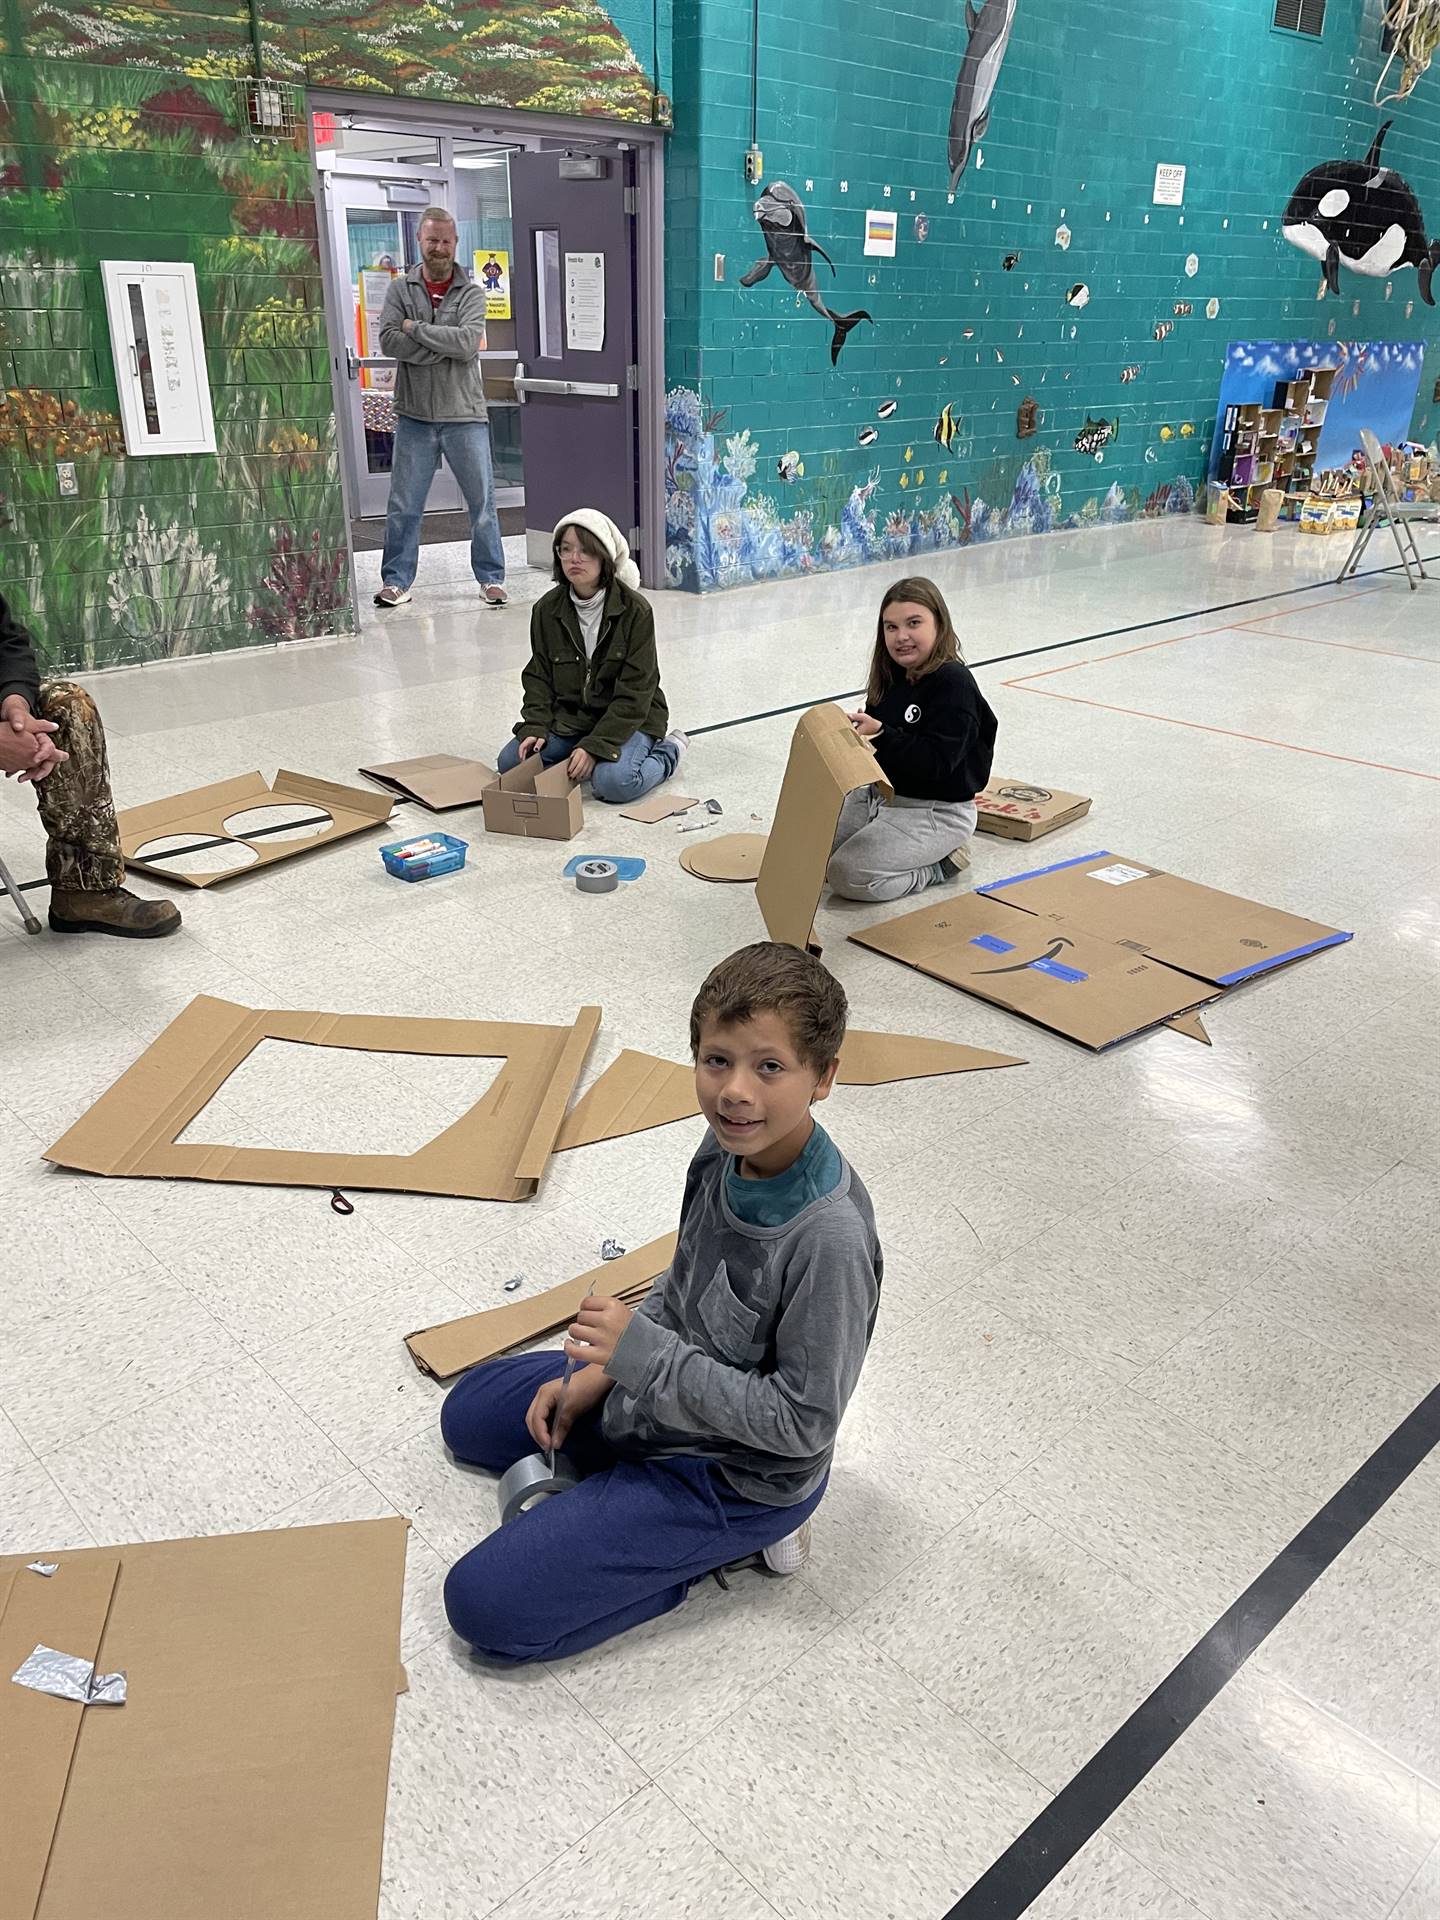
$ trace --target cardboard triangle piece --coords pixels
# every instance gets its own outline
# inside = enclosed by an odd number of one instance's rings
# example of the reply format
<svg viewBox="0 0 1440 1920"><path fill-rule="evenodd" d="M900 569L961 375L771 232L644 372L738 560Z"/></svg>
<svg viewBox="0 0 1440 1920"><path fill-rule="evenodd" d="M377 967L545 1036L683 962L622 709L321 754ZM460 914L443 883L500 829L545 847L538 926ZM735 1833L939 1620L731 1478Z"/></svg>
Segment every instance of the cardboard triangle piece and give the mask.
<svg viewBox="0 0 1440 1920"><path fill-rule="evenodd" d="M737 833L723 835L683 849L680 855L680 864L697 877L716 882L752 883L758 880L767 851L767 836L762 834Z"/></svg>
<svg viewBox="0 0 1440 1920"><path fill-rule="evenodd" d="M667 818L689 811L698 804L697 797L661 790L630 806L620 809L620 816L645 824L656 824Z"/></svg>
<svg viewBox="0 0 1440 1920"><path fill-rule="evenodd" d="M394 791L414 800L432 812L440 812L481 803L485 792L498 778L494 770L478 762L445 754L434 754L397 762L360 767L361 774Z"/></svg>
<svg viewBox="0 0 1440 1920"><path fill-rule="evenodd" d="M598 1007L581 1008L570 1027L462 1020L257 1010L198 995L131 1066L43 1156L52 1163L107 1176L174 1178L351 1189L380 1189L509 1201L528 1199L536 1191L601 1019ZM225 1081L264 1038L377 1052L481 1058L503 1056L504 1064L490 1088L466 1113L415 1152L391 1154L306 1152L179 1141Z"/></svg>
<svg viewBox="0 0 1440 1920"><path fill-rule="evenodd" d="M841 1051L838 1080L841 1085L875 1085L949 1074L1028 1064L1024 1059L962 1044L910 1035L854 1030L848 1031Z"/></svg>
<svg viewBox="0 0 1440 1920"><path fill-rule="evenodd" d="M672 1232L576 1278L526 1298L405 1335L405 1344L419 1370L441 1381L568 1324L587 1295L622 1298L632 1305L644 1296L673 1259L678 1237Z"/></svg>
<svg viewBox="0 0 1440 1920"><path fill-rule="evenodd" d="M772 940L819 952L812 927L823 889L841 808L849 793L863 787L878 786L887 800L894 795L871 748L856 734L844 712L834 704L823 704L803 714L796 727L757 886L757 900Z"/></svg>
<svg viewBox="0 0 1440 1920"><path fill-rule="evenodd" d="M1177 1033L1209 1046L1213 1043L1198 1011L1193 1011L1188 1013L1176 1015L1163 1024Z"/></svg>
<svg viewBox="0 0 1440 1920"><path fill-rule="evenodd" d="M392 797L282 769L269 784L256 772L121 811L116 822L126 866L199 889L311 851L386 822L394 809ZM228 832L224 823L233 816L267 806L302 807L330 816L330 824L302 839L254 838ZM152 859L137 857L148 843L177 837L198 841L228 842L248 848L254 857L246 865L196 873L183 872L165 863L177 855L160 853Z"/></svg>

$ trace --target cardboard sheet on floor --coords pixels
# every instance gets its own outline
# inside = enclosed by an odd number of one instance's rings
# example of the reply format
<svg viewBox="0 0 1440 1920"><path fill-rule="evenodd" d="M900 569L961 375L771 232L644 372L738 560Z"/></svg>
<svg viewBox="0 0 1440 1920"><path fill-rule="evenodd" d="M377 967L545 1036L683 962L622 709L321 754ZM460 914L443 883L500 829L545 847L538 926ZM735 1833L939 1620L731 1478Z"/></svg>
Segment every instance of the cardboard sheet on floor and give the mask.
<svg viewBox="0 0 1440 1920"><path fill-rule="evenodd" d="M681 850L680 863L688 871L700 878L721 883L753 883L758 880L767 849L767 836L762 834L736 833L713 837Z"/></svg>
<svg viewBox="0 0 1440 1920"><path fill-rule="evenodd" d="M820 952L814 937L814 919L821 897L841 807L849 793L864 786L879 785L887 799L894 796L871 748L857 735L839 705L824 704L803 714L795 729L777 806L757 885L757 900L772 940Z"/></svg>
<svg viewBox="0 0 1440 1920"><path fill-rule="evenodd" d="M122 811L117 817L121 845L127 868L202 889L301 855L387 822L393 809L392 797L282 769L269 784L258 771ZM189 841L226 841L249 848L255 857L245 865L195 873L178 871L163 854L147 859L136 857L145 845L177 836ZM264 837L252 840L226 830L226 819L266 806L301 807L330 816L330 825L297 840Z"/></svg>
<svg viewBox="0 0 1440 1920"><path fill-rule="evenodd" d="M188 1920L223 1914L227 1920L274 1920L281 1912L318 1920L374 1920L379 1896L382 1840L396 1695L407 1522L396 1519L45 1554L58 1568L48 1579L26 1570L35 1553L0 1558L0 1796L6 1832L0 1854L0 1914L7 1920ZM40 1643L127 1673L126 1703L84 1706L10 1684L9 1677Z"/></svg>
<svg viewBox="0 0 1440 1920"><path fill-rule="evenodd" d="M644 1131L699 1115L700 1110L694 1092L694 1068L627 1048L607 1067L567 1115L556 1145L556 1152ZM1027 1064L1023 1059L959 1044L906 1035L850 1030L843 1043L838 1078L841 1085L873 1085L952 1073Z"/></svg>
<svg viewBox="0 0 1440 1920"><path fill-rule="evenodd" d="M249 1009L211 996L198 996L115 1083L43 1156L52 1163L104 1175L401 1191L509 1201L528 1199L537 1188L601 1018L598 1007L581 1008L572 1026ZM179 1142L179 1137L234 1071L264 1039L378 1052L473 1058L504 1056L505 1064L485 1095L453 1124L411 1154L326 1153Z"/></svg>
<svg viewBox="0 0 1440 1920"><path fill-rule="evenodd" d="M662 789L628 807L619 809L621 817L645 824L655 824L673 816L687 812L698 804L697 798Z"/></svg>
<svg viewBox="0 0 1440 1920"><path fill-rule="evenodd" d="M421 1371L441 1381L568 1324L587 1295L620 1298L633 1305L647 1293L654 1280L667 1269L674 1255L678 1235L672 1232L576 1278L535 1295L405 1335L406 1348Z"/></svg>
<svg viewBox="0 0 1440 1920"><path fill-rule="evenodd" d="M1129 858L1102 851L993 882L978 893L930 906L851 935L852 940L1098 1050L1203 1006L1236 984L1350 939L1350 934L1179 878Z"/></svg>
<svg viewBox="0 0 1440 1920"><path fill-rule="evenodd" d="M445 754L437 754L359 768L360 773L401 795L413 799L428 810L438 812L479 804L487 788L495 783L498 777L494 770L482 763Z"/></svg>
<svg viewBox="0 0 1440 1920"><path fill-rule="evenodd" d="M1092 803L1089 797L993 776L984 792L976 797L977 830L991 834L1022 841L1035 840L1088 814Z"/></svg>

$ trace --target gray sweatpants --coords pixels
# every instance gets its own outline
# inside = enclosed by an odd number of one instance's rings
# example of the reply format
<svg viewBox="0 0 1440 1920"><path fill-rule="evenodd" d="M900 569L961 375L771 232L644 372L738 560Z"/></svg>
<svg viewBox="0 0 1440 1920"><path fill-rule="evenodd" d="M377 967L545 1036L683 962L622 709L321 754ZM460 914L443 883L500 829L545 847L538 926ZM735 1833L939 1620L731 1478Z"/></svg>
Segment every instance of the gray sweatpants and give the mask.
<svg viewBox="0 0 1440 1920"><path fill-rule="evenodd" d="M871 786L852 791L842 806L826 877L830 890L845 897L865 901L893 900L920 891L933 883L932 867L947 856L956 857L957 865L969 864L965 849L976 828L977 810L973 801L949 802L897 797L887 806L878 787Z"/></svg>

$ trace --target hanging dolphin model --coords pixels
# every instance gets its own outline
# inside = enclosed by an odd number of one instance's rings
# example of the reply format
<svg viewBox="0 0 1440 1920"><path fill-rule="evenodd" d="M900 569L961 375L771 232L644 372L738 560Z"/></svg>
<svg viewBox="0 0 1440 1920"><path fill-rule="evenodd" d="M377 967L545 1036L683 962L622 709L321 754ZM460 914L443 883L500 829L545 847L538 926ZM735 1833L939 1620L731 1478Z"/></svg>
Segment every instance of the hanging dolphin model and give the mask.
<svg viewBox="0 0 1440 1920"><path fill-rule="evenodd" d="M1325 286L1338 295L1340 267L1372 277L1382 277L1403 266L1416 266L1422 300L1435 306L1431 280L1440 261L1440 239L1427 242L1424 218L1413 191L1401 176L1380 164L1381 149L1392 122L1387 120L1378 131L1362 163L1332 160L1309 171L1292 192L1280 227L1285 240L1322 262Z"/></svg>
<svg viewBox="0 0 1440 1920"><path fill-rule="evenodd" d="M968 163L972 149L987 128L991 99L1008 46L1017 0L984 0L979 14L970 0L965 1L965 18L969 39L956 82L949 129L950 192L954 191Z"/></svg>
<svg viewBox="0 0 1440 1920"><path fill-rule="evenodd" d="M741 276L740 285L749 288L763 281L777 266L785 280L802 295L820 315L834 324L830 358L834 366L850 332L860 321L872 322L872 316L864 310L838 315L827 306L818 292L813 256L818 254L835 271L834 263L821 246L807 235L804 205L789 185L779 180L763 192L752 210L765 238L767 255Z"/></svg>

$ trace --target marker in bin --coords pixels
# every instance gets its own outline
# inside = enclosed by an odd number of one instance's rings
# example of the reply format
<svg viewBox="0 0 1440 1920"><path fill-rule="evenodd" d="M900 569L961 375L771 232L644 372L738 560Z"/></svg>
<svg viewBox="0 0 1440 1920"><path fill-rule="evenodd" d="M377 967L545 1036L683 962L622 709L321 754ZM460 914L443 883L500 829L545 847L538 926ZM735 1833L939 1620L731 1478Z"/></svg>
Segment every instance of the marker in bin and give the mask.
<svg viewBox="0 0 1440 1920"><path fill-rule="evenodd" d="M390 844L379 848L382 860L388 872L406 881L415 881L454 871L464 866L468 843L448 834L438 833L408 841Z"/></svg>

